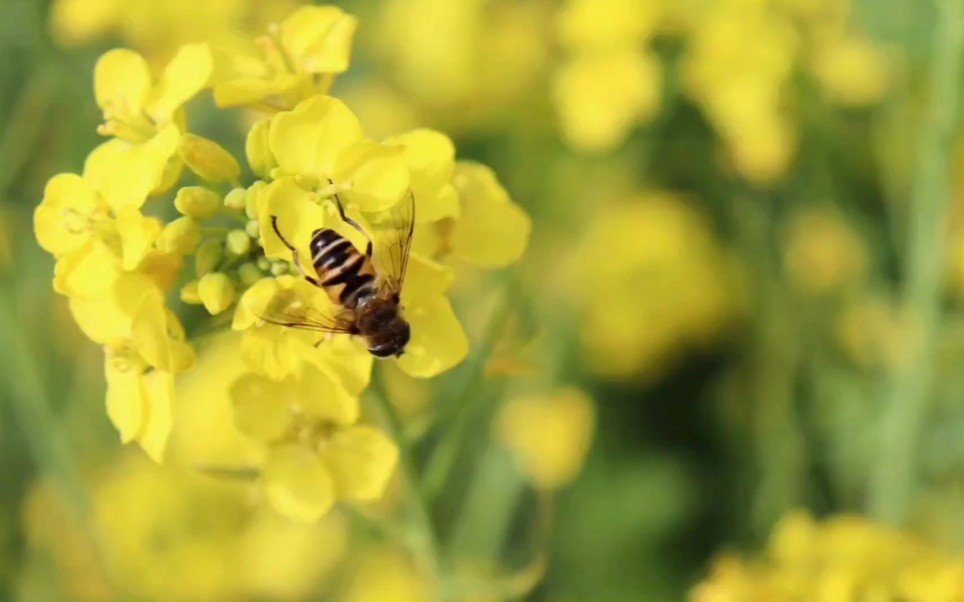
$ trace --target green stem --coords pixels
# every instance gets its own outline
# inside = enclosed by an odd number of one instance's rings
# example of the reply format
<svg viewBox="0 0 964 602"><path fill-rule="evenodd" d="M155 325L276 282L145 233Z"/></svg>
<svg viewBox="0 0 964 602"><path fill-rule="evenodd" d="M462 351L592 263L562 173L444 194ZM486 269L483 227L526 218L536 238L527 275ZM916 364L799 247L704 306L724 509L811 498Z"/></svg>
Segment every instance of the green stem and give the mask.
<svg viewBox="0 0 964 602"><path fill-rule="evenodd" d="M868 505L870 513L879 520L898 524L904 519L913 488L914 458L933 375L933 354L940 313L940 303L945 246L945 220L949 198L950 152L958 121L964 41L964 5L961 0L938 0L937 25L932 58L929 101L919 142L918 159L908 210L909 225L905 287L902 300L915 328L915 337L907 342L891 376L880 430L879 453L871 475Z"/></svg>
<svg viewBox="0 0 964 602"><path fill-rule="evenodd" d="M513 287L509 286L505 293L505 297L488 325L486 338L475 353L462 392L452 406L457 412L428 459L422 481L422 490L427 499L434 500L441 492L458 457L458 453L468 431L471 427L480 405L487 398L479 390L480 381L484 375L486 363L502 333L503 327L512 313L511 300Z"/></svg>
<svg viewBox="0 0 964 602"><path fill-rule="evenodd" d="M429 513L427 501L422 497L412 453L405 437L404 427L400 417L391 401L379 371L375 371L370 396L376 401L383 420L383 424L389 435L399 445L399 464L406 494L405 499L406 510L412 532L407 542L426 574L434 576L439 588L439 601L448 599L447 591L448 582L440 556L438 538Z"/></svg>

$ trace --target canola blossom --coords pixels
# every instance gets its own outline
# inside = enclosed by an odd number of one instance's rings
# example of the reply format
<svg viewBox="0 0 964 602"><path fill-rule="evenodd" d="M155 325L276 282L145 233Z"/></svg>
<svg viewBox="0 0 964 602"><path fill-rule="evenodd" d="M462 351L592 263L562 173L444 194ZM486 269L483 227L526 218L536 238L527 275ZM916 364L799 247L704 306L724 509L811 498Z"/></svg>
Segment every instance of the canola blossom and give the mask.
<svg viewBox="0 0 964 602"><path fill-rule="evenodd" d="M349 68L356 19L337 7L301 7L246 45L187 44L179 47L164 68L156 69L136 51L116 48L101 56L95 70L94 93L104 121L97 130L107 140L91 151L81 171L52 176L33 218L38 243L56 259L53 289L67 298L73 318L87 337L104 348L107 414L124 443L137 442L152 459L161 463L177 418L176 379L194 366L198 347L185 331L233 330L231 354L243 361L243 371L227 384L235 426L259 451L257 468L267 501L282 514L305 521L321 519L338 501L372 501L382 496L399 460L398 441L362 419L360 398L371 380L374 360L360 340L281 326L261 319L280 308L295 321L303 315L333 315L339 310L323 292L296 273L292 253L272 227L272 220L304 259L313 230L328 227L364 250L365 235L340 217L336 201L367 234L377 232L396 206L413 196L415 205L414 241L400 298L412 337L396 365L413 378L432 378L463 362L471 344L448 297L457 264L500 269L518 260L526 248L531 223L486 166L458 160L453 142L442 132L421 128L376 141L344 102L328 94L335 77ZM243 106L259 115L239 140L212 140L191 130L189 101L209 93L220 110ZM244 146L243 162L227 148Z"/></svg>
<svg viewBox="0 0 964 602"><path fill-rule="evenodd" d="M801 511L783 517L772 533L765 551L760 558L746 559L733 555L722 556L714 562L708 577L691 591L691 602L720 602L734 600L783 602L793 600L825 600L829 602L870 599L877 600L901 600L909 602L930 602L938 600L956 600L964 596L964 573L961 568L961 557L927 544L902 531L853 515L836 515L819 522Z"/></svg>

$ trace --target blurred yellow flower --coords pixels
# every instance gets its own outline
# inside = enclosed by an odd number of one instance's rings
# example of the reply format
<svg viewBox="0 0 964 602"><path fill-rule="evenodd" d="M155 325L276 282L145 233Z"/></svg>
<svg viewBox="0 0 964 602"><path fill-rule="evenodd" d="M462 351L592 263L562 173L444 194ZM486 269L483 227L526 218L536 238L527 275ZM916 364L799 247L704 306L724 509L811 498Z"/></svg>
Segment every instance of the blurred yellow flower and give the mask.
<svg viewBox="0 0 964 602"><path fill-rule="evenodd" d="M868 260L864 243L842 217L827 209L812 208L792 216L784 240L784 262L790 282L803 293L811 295L825 295L858 284L866 271Z"/></svg>
<svg viewBox="0 0 964 602"><path fill-rule="evenodd" d="M155 65L170 59L184 43L209 42L218 46L240 47L245 35L262 30L270 23L289 13L299 3L291 0L273 0L269 2L252 2L248 0L208 0L201 2L190 0L172 0L160 3L150 0L55 0L51 5L50 28L54 41L65 46L87 45L116 36L127 45L148 56Z"/></svg>
<svg viewBox="0 0 964 602"><path fill-rule="evenodd" d="M334 516L311 526L289 522L250 507L246 484L225 482L170 468L147 467L141 459L126 454L92 482L93 509L86 531L74 522L50 486L40 485L29 494L23 513L30 549L26 575L46 558L54 559L63 578L58 594L48 598L94 601L122 598L152 601L284 600L305 600L316 593L319 584L342 558L346 550L348 532L343 520ZM20 586L28 591L40 585L24 580Z"/></svg>
<svg viewBox="0 0 964 602"><path fill-rule="evenodd" d="M536 90L548 60L550 47L549 4L543 0L467 0L456 2L445 0L389 0L378 5L373 26L362 30L363 44L371 48L388 71L388 79L398 91L397 95L406 101L406 108L395 108L402 113L416 112L420 122L444 127L448 130L475 130L505 122L505 116L518 115L527 94ZM394 134L400 130L384 132Z"/></svg>
<svg viewBox="0 0 964 602"><path fill-rule="evenodd" d="M553 97L566 141L575 148L586 151L601 152L612 150L624 141L634 127L646 123L656 115L661 104L662 78L659 61L646 47L657 25L659 9L656 2L637 2L625 0L569 0L560 10L557 20L557 31L561 44L569 53L569 57L556 72L554 78Z"/></svg>
<svg viewBox="0 0 964 602"><path fill-rule="evenodd" d="M627 202L599 209L583 239L573 251L566 289L581 310L580 326L584 357L596 372L607 377L654 376L667 368L677 354L692 346L702 345L716 341L738 310L735 271L727 254L715 239L707 223L680 198L667 193L650 193L633 202Z"/></svg>
<svg viewBox="0 0 964 602"><path fill-rule="evenodd" d="M355 17L334 6L302 6L278 24L270 27L268 35L258 38L257 47L246 53L230 52L222 59L215 79L214 92L215 102L221 107L245 105L268 110L282 110L294 108L300 101L328 91L335 75L348 70L352 42L357 23Z"/></svg>
<svg viewBox="0 0 964 602"><path fill-rule="evenodd" d="M867 40L846 32L838 32L819 37L810 59L811 69L826 93L833 102L847 106L866 106L880 101L886 93L890 82L890 68L887 57Z"/></svg>
<svg viewBox="0 0 964 602"><path fill-rule="evenodd" d="M410 559L398 552L390 550L368 549L354 566L346 585L336 598L340 602L421 602L437 599L436 589L428 576L421 575Z"/></svg>
<svg viewBox="0 0 964 602"><path fill-rule="evenodd" d="M512 398L502 407L497 418L495 433L498 439L513 455L520 468L536 487L545 490L554 490L569 484L578 474L589 451L595 428L595 411L593 400L581 390L571 388Z"/></svg>
<svg viewBox="0 0 964 602"><path fill-rule="evenodd" d="M819 523L803 513L794 513L783 518L774 530L765 554L758 561L746 562L734 556L724 556L715 563L708 578L692 591L690 598L693 602L759 601L776 602L803 600L825 600L829 602L847 602L857 600L901 600L909 602L934 602L940 600L957 600L964 596L964 560L919 541L907 534L856 516L836 516Z"/></svg>
<svg viewBox="0 0 964 602"><path fill-rule="evenodd" d="M701 106L727 147L736 170L752 182L771 183L783 175L795 153L796 136L785 106L784 89L790 78L799 50L799 36L788 16L768 6L768 0L749 2L726 0L713 5L695 28L690 38L683 67L683 82L686 90ZM764 53L758 52L761 47L769 49Z"/></svg>

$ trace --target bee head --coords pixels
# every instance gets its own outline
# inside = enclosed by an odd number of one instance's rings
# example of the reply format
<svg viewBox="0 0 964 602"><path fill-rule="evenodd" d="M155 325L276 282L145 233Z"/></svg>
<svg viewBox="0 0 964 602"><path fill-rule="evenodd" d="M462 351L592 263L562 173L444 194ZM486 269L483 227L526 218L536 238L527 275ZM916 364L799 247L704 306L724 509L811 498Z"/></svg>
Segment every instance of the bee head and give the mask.
<svg viewBox="0 0 964 602"><path fill-rule="evenodd" d="M411 334L408 322L396 314L395 318L374 336L370 337L369 342L369 352L374 356L380 358L400 357L404 352L404 350L410 339Z"/></svg>

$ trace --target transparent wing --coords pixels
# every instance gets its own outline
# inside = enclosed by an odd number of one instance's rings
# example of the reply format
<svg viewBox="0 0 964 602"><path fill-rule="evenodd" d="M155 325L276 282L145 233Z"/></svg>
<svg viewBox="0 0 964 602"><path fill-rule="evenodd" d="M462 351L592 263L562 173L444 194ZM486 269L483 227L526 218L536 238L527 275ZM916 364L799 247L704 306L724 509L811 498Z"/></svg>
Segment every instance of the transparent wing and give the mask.
<svg viewBox="0 0 964 602"><path fill-rule="evenodd" d="M263 322L280 326L325 333L353 333L354 315L348 311L344 311L334 314L322 311L307 304L292 291L288 290L281 290L271 301L262 313L257 314L258 318Z"/></svg>
<svg viewBox="0 0 964 602"><path fill-rule="evenodd" d="M415 201L413 193L409 191L405 198L397 204L388 214L387 218L372 225L373 231L374 263L379 276L379 290L391 296L401 294L405 279L414 230L415 220Z"/></svg>

